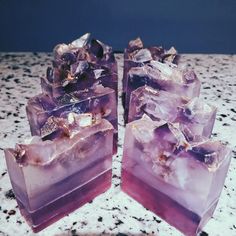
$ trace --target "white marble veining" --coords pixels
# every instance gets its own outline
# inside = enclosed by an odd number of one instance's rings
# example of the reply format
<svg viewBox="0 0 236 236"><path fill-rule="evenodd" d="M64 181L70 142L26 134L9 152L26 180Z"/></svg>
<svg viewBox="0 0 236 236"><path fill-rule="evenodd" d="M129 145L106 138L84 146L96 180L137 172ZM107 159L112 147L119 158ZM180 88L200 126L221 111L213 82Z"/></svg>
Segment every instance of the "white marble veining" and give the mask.
<svg viewBox="0 0 236 236"><path fill-rule="evenodd" d="M26 118L25 107L28 98L33 96L40 92L40 86L39 77L45 75L46 68L51 62L51 54L41 53L0 53L0 150L0 235L19 235L34 235L28 225L20 214L14 197L11 193L11 187L6 167L4 156L3 149L7 147L13 147L16 142L21 142L30 135L29 125ZM217 209L213 217L204 228L201 236L236 236L236 225L235 221L236 213L236 193L235 189L236 173L236 134L235 130L236 124L236 55L212 55L190 54L188 55L182 55L181 63L186 63L195 70L202 83L201 96L208 102L218 107L218 111L213 133L213 138L222 140L233 148L232 160L227 178ZM121 103L119 99L119 146L117 156L114 156L113 169L113 183L112 188L89 203L40 232L38 236L88 235L136 235L181 236L179 232L135 201L120 191L120 173L123 139L124 132ZM119 65L119 86L121 89L122 65L122 56L120 53L117 57Z"/></svg>

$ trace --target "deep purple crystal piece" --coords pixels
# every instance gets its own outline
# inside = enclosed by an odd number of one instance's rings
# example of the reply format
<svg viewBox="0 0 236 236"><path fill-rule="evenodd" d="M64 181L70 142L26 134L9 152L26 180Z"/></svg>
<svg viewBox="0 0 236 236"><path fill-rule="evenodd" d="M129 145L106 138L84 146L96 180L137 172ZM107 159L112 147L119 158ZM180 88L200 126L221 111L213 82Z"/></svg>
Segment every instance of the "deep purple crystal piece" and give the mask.
<svg viewBox="0 0 236 236"><path fill-rule="evenodd" d="M59 118L55 118L54 123L55 127L54 134L47 135L47 139L43 140L35 135L29 144L17 144L15 149L6 149L5 154L8 171L12 185L20 211L34 231L37 232L86 203L105 191L110 187L111 183L112 150L113 136L113 126L106 120L91 121L87 115L84 114L73 117L69 115L68 119Z"/></svg>
<svg viewBox="0 0 236 236"><path fill-rule="evenodd" d="M41 78L41 85L43 93L45 93L53 97L57 97L70 92L81 90L88 88L96 84L101 84L105 87L109 87L115 90L117 95L117 64L111 47L97 40L93 39L89 43L89 34L85 34L85 35L69 44L58 44L54 49L54 53L53 68L49 67L45 78Z"/></svg>
<svg viewBox="0 0 236 236"><path fill-rule="evenodd" d="M152 118L154 120L163 120L167 122L178 123L182 132L183 132L188 141L195 141L199 140L203 137L210 137L211 135L216 116L216 107L208 104L201 99L197 97L190 99L180 96L176 94L167 92L162 90L156 90L148 86L142 86L132 92L130 100L129 109L128 122L139 119L145 114Z"/></svg>
<svg viewBox="0 0 236 236"><path fill-rule="evenodd" d="M151 120L147 115L141 119L128 123L126 127L122 165L122 190L139 202L144 206L184 233L185 235L194 236L200 231L213 214L218 202L224 183L229 166L231 157L229 148L219 142L206 139L191 144L187 141L179 128L172 124L158 121Z"/></svg>

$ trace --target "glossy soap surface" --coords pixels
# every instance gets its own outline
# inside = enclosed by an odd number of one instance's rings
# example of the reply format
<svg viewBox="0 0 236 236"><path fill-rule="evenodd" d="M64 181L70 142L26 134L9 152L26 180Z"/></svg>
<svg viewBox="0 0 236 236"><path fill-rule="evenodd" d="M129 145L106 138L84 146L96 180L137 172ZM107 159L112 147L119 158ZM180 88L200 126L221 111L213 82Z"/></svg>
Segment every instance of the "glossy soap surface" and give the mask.
<svg viewBox="0 0 236 236"><path fill-rule="evenodd" d="M113 126L107 121L103 119L93 124L88 125L91 119L80 116L75 113L74 118L71 114L68 120L61 118L54 118L56 128L52 130L43 140L39 136L34 136L30 144L18 144L15 149L6 149L5 152L6 161L14 193L21 212L27 220L35 232L40 230L91 200L108 189L111 184L111 175L113 136Z"/></svg>
<svg viewBox="0 0 236 236"><path fill-rule="evenodd" d="M201 142L192 144L188 143L180 129L171 123L152 121L147 115L142 118L127 124L124 143L125 143L122 162L122 190L139 202L145 207L149 209L184 233L186 235L196 235L210 218L215 210L221 192L224 184L230 161L230 150L220 142L203 139Z"/></svg>

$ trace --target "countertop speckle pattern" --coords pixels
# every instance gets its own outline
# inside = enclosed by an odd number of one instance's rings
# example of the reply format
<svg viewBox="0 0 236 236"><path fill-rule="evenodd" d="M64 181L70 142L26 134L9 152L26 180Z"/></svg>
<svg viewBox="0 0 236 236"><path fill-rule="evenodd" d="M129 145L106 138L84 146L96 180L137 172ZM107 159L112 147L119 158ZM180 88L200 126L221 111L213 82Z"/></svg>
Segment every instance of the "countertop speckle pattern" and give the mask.
<svg viewBox="0 0 236 236"><path fill-rule="evenodd" d="M27 100L40 92L40 84L39 77L45 75L46 68L51 62L51 54L43 53L0 53L0 86L1 90L0 97L0 235L19 235L34 235L19 212L11 187L4 157L3 149L7 147L14 147L16 142L22 142L25 138L30 136L30 131L26 116L25 107ZM207 102L218 107L217 117L212 135L213 139L219 139L231 146L233 150L232 155L232 160L223 191L216 211L213 217L204 228L201 236L236 236L236 193L235 188L236 174L236 134L235 130L236 124L236 55L212 55L190 54L188 55L182 55L181 63L185 63L194 69L202 82L201 95ZM175 229L120 191L120 172L124 131L122 115L123 110L119 99L119 143L118 154L113 159L113 181L112 188L89 203L40 232L38 236L91 235L133 235L137 236L142 235L178 236L183 235ZM123 68L122 54L116 54L119 65L119 88L121 88L122 66Z"/></svg>

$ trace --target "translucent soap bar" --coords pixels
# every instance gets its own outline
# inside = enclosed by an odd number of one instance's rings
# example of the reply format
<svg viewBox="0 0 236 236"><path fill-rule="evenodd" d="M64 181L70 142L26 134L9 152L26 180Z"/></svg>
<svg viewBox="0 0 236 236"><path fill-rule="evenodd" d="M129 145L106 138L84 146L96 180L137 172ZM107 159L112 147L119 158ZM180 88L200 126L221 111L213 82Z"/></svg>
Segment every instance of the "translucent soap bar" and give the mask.
<svg viewBox="0 0 236 236"><path fill-rule="evenodd" d="M131 92L138 88L142 86L147 85L155 89L167 91L176 94L184 96L190 98L198 97L200 92L200 88L201 84L196 75L192 70L183 69L179 69L176 65L173 64L161 63L157 61L151 61L150 63L141 67L135 67L130 69L128 73L126 93L125 100L125 120L127 123L128 117L128 111L130 99Z"/></svg>
<svg viewBox="0 0 236 236"><path fill-rule="evenodd" d="M73 118L69 116L68 120L60 118L54 119L56 129L43 140L39 136L34 136L29 144L17 144L15 148L10 148L5 150L5 155L8 171L13 189L20 211L34 231L37 232L86 203L105 191L110 187L111 183L112 150L113 136L113 127L107 120L93 121L88 118L86 113Z"/></svg>
<svg viewBox="0 0 236 236"><path fill-rule="evenodd" d="M206 139L202 139L202 141L190 144L186 140L178 127L170 123L153 121L147 116L142 117L144 118L128 123L126 127L122 165L122 181L121 186L122 190L139 202L145 207L152 211L186 235L193 236L197 234L212 216L218 202L224 183L229 166L231 157L229 148L219 142Z"/></svg>
<svg viewBox="0 0 236 236"><path fill-rule="evenodd" d="M97 86L87 89L73 92L54 98L46 94L40 94L30 99L29 100L26 109L32 135L46 136L52 127L51 123L52 117L60 117L65 118L68 114L72 112L77 114L84 113L92 113L94 118L98 117L102 117L108 120L114 127L114 152L116 152L117 146L117 104L115 92L112 88L105 88L101 85L97 85Z"/></svg>
<svg viewBox="0 0 236 236"><path fill-rule="evenodd" d="M54 56L53 65L47 69L47 73L45 78L41 78L41 85L43 93L46 93L51 96L56 97L63 95L63 94L87 88L99 83L106 87L114 89L117 95L117 64L111 47L95 39L89 40L90 34L86 34L69 44L58 44L53 51Z"/></svg>
<svg viewBox="0 0 236 236"><path fill-rule="evenodd" d="M171 62L177 64L179 59L179 54L178 56L177 52L174 47L171 47L168 51L163 48L159 46L148 47L144 47L142 40L140 38L136 38L136 39L130 41L127 48L124 51L124 62L123 83L123 91L126 92L127 78L128 71L133 67L138 67L148 63L153 60L159 61L163 63L167 62Z"/></svg>
<svg viewBox="0 0 236 236"><path fill-rule="evenodd" d="M145 114L154 120L165 120L166 122L179 123L180 129L184 134L188 141L195 141L200 140L202 136L210 138L215 121L216 113L217 108L213 106L206 103L201 99L197 97L191 99L161 90L156 90L148 86L142 86L132 92L129 105L129 109L128 122L139 119Z"/></svg>

